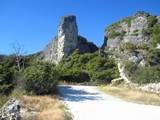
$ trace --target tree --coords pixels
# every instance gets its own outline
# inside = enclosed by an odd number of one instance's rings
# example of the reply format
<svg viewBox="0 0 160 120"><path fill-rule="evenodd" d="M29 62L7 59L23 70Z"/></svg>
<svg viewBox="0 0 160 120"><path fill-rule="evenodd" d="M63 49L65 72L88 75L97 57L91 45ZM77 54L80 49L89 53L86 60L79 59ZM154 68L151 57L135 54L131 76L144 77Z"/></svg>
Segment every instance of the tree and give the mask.
<svg viewBox="0 0 160 120"><path fill-rule="evenodd" d="M23 47L23 46L18 43L14 44L16 43L12 44L12 47L14 51L13 55L14 53L15 56L15 60L17 68L20 73L21 70L21 66L23 65L24 67L24 59L22 55L24 54Z"/></svg>
<svg viewBox="0 0 160 120"><path fill-rule="evenodd" d="M32 92L39 95L43 94L47 94L54 93L56 92L56 88L57 82L59 76L57 71L55 70L54 65L53 65L49 63L38 62L33 66L31 66L25 69L25 86L24 86L26 91L31 92Z"/></svg>

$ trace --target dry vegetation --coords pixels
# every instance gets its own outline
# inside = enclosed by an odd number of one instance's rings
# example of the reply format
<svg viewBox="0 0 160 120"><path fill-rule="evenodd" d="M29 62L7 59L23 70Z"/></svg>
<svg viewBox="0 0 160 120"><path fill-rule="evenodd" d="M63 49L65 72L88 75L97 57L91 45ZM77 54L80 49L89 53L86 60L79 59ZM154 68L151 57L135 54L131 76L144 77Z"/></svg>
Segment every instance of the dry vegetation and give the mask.
<svg viewBox="0 0 160 120"><path fill-rule="evenodd" d="M66 117L65 112L63 107L60 103L56 97L46 96L24 96L20 99L22 99L23 105L25 105L25 108L29 108L33 111L34 111L36 112L31 112L35 114L31 116L27 116L27 115L26 113L25 119L28 120L34 120L32 119L37 120L66 120Z"/></svg>
<svg viewBox="0 0 160 120"><path fill-rule="evenodd" d="M145 104L156 105L160 106L160 95L151 93L144 92L137 90L129 88L118 86L117 87L113 86L101 86L100 89L105 92L111 95L113 95L120 98L125 100L128 101L139 103Z"/></svg>

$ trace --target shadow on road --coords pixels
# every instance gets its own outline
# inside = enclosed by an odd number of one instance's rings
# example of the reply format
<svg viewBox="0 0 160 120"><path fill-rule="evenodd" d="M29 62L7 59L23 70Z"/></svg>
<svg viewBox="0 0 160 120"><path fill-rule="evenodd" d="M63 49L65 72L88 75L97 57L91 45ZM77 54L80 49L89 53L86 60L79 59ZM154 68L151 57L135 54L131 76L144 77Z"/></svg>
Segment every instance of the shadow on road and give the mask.
<svg viewBox="0 0 160 120"><path fill-rule="evenodd" d="M80 102L89 100L93 101L94 100L103 100L103 98L99 96L99 93L90 93L82 89L76 89L70 86L59 86L60 98L62 100L76 102Z"/></svg>

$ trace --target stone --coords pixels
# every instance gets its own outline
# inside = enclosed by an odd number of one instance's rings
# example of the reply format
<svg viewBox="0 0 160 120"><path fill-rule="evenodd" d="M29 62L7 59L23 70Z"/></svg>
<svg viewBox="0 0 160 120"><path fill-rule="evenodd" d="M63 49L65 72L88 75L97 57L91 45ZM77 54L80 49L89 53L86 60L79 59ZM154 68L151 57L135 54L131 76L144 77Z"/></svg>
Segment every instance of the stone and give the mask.
<svg viewBox="0 0 160 120"><path fill-rule="evenodd" d="M157 16L158 22L159 24L160 22L160 16Z"/></svg>
<svg viewBox="0 0 160 120"><path fill-rule="evenodd" d="M137 56L132 56L129 58L129 62L130 61L134 63L137 63L139 59L138 58Z"/></svg>
<svg viewBox="0 0 160 120"><path fill-rule="evenodd" d="M0 120L21 120L20 113L20 107L21 109L20 105L20 101L13 98L13 99L10 100L5 104L3 106L0 110Z"/></svg>
<svg viewBox="0 0 160 120"><path fill-rule="evenodd" d="M155 93L159 94L160 92L160 83L148 83L150 84L146 84L139 87L137 88L143 91Z"/></svg>
<svg viewBox="0 0 160 120"><path fill-rule="evenodd" d="M60 62L62 58L67 56L75 49L76 49L78 41L78 29L76 21L76 17L74 16L64 16L64 18L63 16L60 24L58 28L58 37L57 52L57 62Z"/></svg>
<svg viewBox="0 0 160 120"><path fill-rule="evenodd" d="M68 56L75 50L77 50L82 53L89 52L96 52L94 51L98 50L97 46L92 43L88 42L84 37L78 35L78 29L76 21L76 16L72 15L68 16L63 16L60 23L58 27L58 31L57 36L53 39L51 43L47 45L45 49L42 51L41 58L43 61L47 61L51 62L55 64L58 64L63 58Z"/></svg>

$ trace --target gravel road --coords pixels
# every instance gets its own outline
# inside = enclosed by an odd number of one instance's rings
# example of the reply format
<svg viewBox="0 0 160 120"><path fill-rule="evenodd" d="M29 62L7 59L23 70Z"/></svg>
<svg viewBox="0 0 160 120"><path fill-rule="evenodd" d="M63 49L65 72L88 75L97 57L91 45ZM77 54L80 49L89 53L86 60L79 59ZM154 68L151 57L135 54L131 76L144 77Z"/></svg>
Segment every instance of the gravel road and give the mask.
<svg viewBox="0 0 160 120"><path fill-rule="evenodd" d="M60 85L59 88L61 95L61 100L67 105L74 117L74 120L160 120L160 107L156 106L146 105L138 104L124 101L112 96L104 94L103 92L99 91L96 87L90 86L83 86L65 85Z"/></svg>

